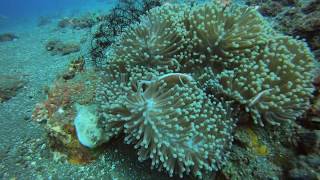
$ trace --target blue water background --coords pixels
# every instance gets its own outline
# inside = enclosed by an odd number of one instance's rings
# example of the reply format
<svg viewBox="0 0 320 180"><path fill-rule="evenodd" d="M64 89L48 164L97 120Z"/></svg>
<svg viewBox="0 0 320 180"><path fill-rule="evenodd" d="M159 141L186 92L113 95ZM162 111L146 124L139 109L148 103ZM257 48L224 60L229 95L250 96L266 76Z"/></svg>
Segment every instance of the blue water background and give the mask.
<svg viewBox="0 0 320 180"><path fill-rule="evenodd" d="M15 31L18 25L22 29L33 26L39 22L39 17L49 17L53 19L60 19L66 17L78 16L87 12L92 12L105 13L113 7L119 0L0 0L0 33L8 31ZM232 0L239 4L243 4L242 1L244 0ZM174 0L183 3L185 0ZM195 0L201 2L207 1L209 0Z"/></svg>
<svg viewBox="0 0 320 180"><path fill-rule="evenodd" d="M0 31L6 28L24 23L35 23L42 16L61 18L61 17L77 15L86 12L105 12L116 3L116 0L0 0Z"/></svg>

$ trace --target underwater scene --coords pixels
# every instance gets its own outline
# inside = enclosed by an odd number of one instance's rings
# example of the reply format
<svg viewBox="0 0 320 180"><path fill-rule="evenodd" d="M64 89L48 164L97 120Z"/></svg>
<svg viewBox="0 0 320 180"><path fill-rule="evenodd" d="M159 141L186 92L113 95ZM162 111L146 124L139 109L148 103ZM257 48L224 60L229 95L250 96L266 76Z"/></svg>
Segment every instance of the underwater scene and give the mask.
<svg viewBox="0 0 320 180"><path fill-rule="evenodd" d="M270 180L320 180L320 0L42 0L0 0L0 180L63 180L70 179L93 180Z"/></svg>

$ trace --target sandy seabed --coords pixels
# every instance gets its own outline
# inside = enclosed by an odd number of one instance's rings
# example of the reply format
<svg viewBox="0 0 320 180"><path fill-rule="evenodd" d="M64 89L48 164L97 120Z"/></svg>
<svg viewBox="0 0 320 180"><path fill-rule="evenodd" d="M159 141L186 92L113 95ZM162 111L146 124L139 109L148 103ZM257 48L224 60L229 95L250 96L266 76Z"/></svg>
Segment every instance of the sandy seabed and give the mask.
<svg viewBox="0 0 320 180"><path fill-rule="evenodd" d="M56 154L52 152L48 146L48 140L44 128L31 120L32 110L36 104L45 98L44 87L52 84L58 74L62 72L67 66L71 60L79 56L88 54L88 50L90 45L90 30L57 29L57 20L45 26L38 27L36 24L18 25L9 31L17 35L19 39L9 42L4 42L0 43L0 75L11 75L20 77L26 81L24 87L19 90L17 95L9 100L0 104L0 179L112 179L116 180L125 179L169 179L166 174L150 170L150 162L142 163L137 161L136 153L128 150L134 148L129 148L122 144L111 146L107 149L105 154L100 156L96 161L86 165L73 165L63 160ZM68 42L75 42L86 41L86 43L81 43L81 48L80 52L64 56L57 55L53 56L45 49L46 42L53 39L58 39Z"/></svg>

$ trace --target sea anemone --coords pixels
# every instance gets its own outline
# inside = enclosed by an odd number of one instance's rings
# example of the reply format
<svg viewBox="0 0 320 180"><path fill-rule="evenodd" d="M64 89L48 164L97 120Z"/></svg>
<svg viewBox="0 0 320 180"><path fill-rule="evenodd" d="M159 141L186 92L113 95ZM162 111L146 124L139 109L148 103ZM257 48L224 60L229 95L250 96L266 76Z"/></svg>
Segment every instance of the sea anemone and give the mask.
<svg viewBox="0 0 320 180"><path fill-rule="evenodd" d="M204 172L209 172L217 170L224 162L227 156L225 149L231 145L231 132L235 122L230 115L231 109L227 104L219 101L212 96L207 96L201 89L196 86L196 83L191 76L179 73L172 73L163 75L148 82L140 82L137 91L129 93L126 101L123 105L127 111L124 113L119 113L119 121L124 121L125 143L134 144L138 151L139 160L152 159L152 167L166 170L171 177L175 172L182 177L184 173L189 174L190 172L196 176L201 177Z"/></svg>
<svg viewBox="0 0 320 180"><path fill-rule="evenodd" d="M261 50L257 56L248 61L243 62L240 66L230 71L225 71L219 75L219 82L223 86L219 89L232 97L241 103L246 105L247 111L251 112L255 121L261 124L263 118L274 124L280 121L287 120L294 120L304 112L309 106L309 100L312 96L313 88L312 81L314 76L315 62L312 54L304 42L296 40L287 36L279 36L267 42L269 43Z"/></svg>
<svg viewBox="0 0 320 180"><path fill-rule="evenodd" d="M166 5L161 7L152 9L147 15L142 17L140 22L132 25L120 36L119 41L115 49L115 53L118 57L117 58L132 65L141 65L153 67L157 66L161 66L177 68L178 60L182 57L183 50L185 45L185 41L184 37L186 32L183 26L180 22L181 16L178 12L183 12L179 6L170 5ZM175 19L171 17L175 15Z"/></svg>
<svg viewBox="0 0 320 180"><path fill-rule="evenodd" d="M110 137L123 132L125 136L125 142L134 145L138 152L139 160L151 159L152 167L167 171L170 176L177 173L181 177L185 174L192 174L201 178L204 174L217 171L225 162L232 139L232 132L235 122L233 116L243 109L252 115L253 121L262 125L264 120L273 124L286 120L294 120L308 108L309 102L313 89L312 80L315 67L314 58L304 42L282 35L278 34L271 29L256 10L248 7L230 6L222 6L213 2L188 7L169 4L152 10L137 24L130 26L125 33L121 35L118 42L111 47L112 51L107 57L107 68L102 76L96 99L101 105L101 123L109 133ZM236 109L231 107L241 107Z"/></svg>
<svg viewBox="0 0 320 180"><path fill-rule="evenodd" d="M225 68L234 67L239 62L243 61L244 58L251 54L256 52L260 49L260 45L266 44L267 40L269 39L268 32L269 32L267 24L263 18L254 8L248 7L240 7L233 5L225 7L218 3L211 2L196 6L191 11L188 20L190 24L189 27L192 40L190 46L192 46L192 50L195 63L200 63L206 66L211 61L218 63L223 64Z"/></svg>

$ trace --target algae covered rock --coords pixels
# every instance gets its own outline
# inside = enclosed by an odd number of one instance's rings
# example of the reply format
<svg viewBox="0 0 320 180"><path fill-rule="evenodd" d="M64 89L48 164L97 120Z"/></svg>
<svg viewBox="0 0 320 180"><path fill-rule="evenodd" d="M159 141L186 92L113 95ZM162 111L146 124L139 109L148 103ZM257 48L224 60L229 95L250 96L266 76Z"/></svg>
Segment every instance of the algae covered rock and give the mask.
<svg viewBox="0 0 320 180"><path fill-rule="evenodd" d="M47 96L46 99L36 105L32 114L32 119L35 121L40 123L46 129L49 141L49 145L54 152L58 152L64 154L69 162L75 164L82 164L87 163L96 158L97 153L87 148L81 144L81 140L77 135L77 131L75 123L75 119L82 119L78 116L87 115L84 117L95 117L91 114L85 114L88 112L87 107L94 107L94 100L97 75L91 71L77 71L72 79L66 80L61 76L54 83L46 92ZM87 123L96 119L86 119ZM69 68L68 71L76 71L72 68ZM74 67L72 63L71 63L70 67ZM83 128L86 130L91 128Z"/></svg>

